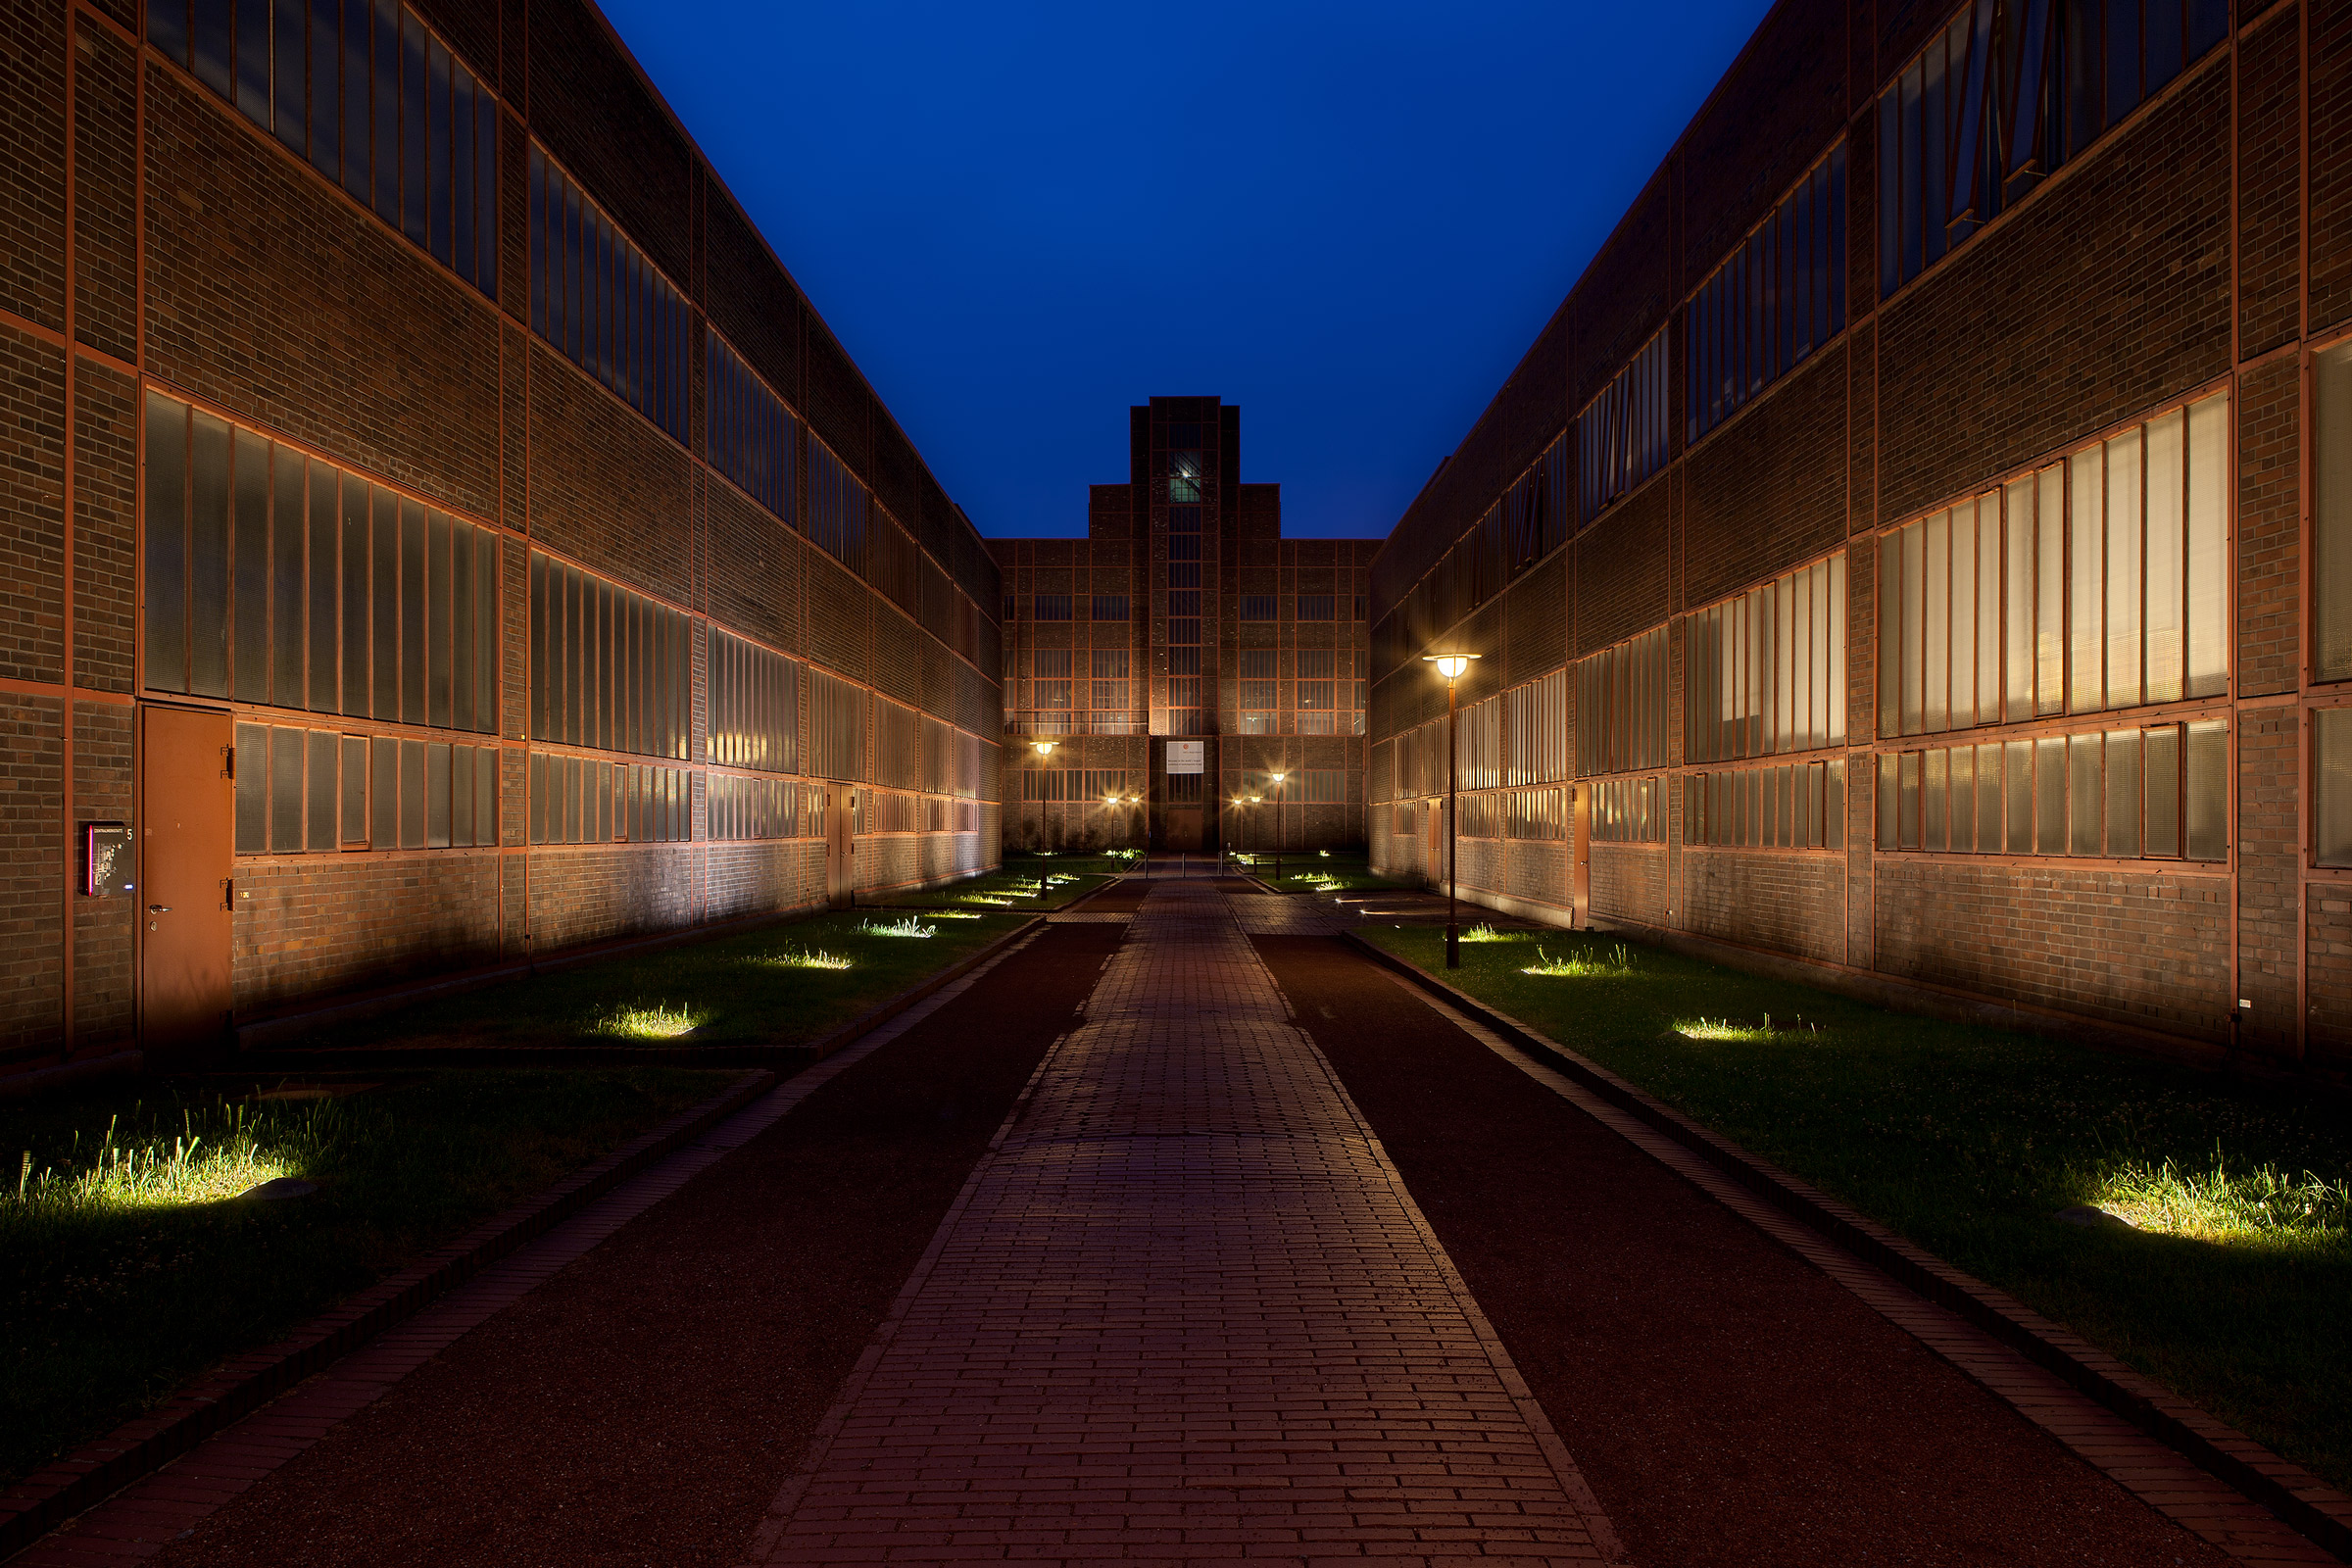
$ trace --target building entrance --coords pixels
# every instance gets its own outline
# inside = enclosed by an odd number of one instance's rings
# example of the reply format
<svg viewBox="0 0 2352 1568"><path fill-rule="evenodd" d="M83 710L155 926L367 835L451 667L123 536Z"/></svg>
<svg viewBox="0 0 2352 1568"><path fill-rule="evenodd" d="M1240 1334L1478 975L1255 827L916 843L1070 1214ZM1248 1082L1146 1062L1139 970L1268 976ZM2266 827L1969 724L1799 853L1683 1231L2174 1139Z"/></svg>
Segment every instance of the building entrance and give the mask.
<svg viewBox="0 0 2352 1568"><path fill-rule="evenodd" d="M853 902L855 839L853 831L854 792L836 789L826 792L825 835L826 849L826 888L829 907L847 907Z"/></svg>
<svg viewBox="0 0 2352 1568"><path fill-rule="evenodd" d="M146 706L140 711L139 861L134 893L140 907L140 1036L150 1059L196 1053L222 1044L230 1022L231 895L234 808L232 720L224 713ZM243 764L260 769L266 760L255 756Z"/></svg>

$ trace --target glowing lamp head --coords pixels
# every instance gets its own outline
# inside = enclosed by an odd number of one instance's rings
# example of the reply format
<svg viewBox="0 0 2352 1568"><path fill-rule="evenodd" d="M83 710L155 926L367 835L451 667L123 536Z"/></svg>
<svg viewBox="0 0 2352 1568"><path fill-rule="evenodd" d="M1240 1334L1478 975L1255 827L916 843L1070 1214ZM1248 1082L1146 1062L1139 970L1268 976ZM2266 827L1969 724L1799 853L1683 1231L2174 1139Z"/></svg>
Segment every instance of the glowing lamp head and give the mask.
<svg viewBox="0 0 2352 1568"><path fill-rule="evenodd" d="M1433 663L1438 667L1438 672L1450 682L1456 679L1466 671L1468 663L1480 657L1476 655L1449 654L1437 656L1424 656L1424 662Z"/></svg>
<svg viewBox="0 0 2352 1568"><path fill-rule="evenodd" d="M1282 784L1286 778L1286 774L1282 772L1275 772L1270 775L1270 780L1274 785L1278 786Z"/></svg>
<svg viewBox="0 0 2352 1568"><path fill-rule="evenodd" d="M1034 749L1041 759L1049 756L1055 747L1055 743L1048 740L1039 740L1032 743Z"/></svg>

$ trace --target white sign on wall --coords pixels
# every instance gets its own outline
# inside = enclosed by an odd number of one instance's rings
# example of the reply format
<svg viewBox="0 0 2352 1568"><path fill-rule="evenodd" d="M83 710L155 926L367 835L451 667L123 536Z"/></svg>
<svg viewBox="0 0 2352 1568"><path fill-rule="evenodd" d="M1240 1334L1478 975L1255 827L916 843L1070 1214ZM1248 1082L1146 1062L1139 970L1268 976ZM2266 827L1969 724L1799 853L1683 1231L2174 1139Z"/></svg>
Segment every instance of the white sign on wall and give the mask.
<svg viewBox="0 0 2352 1568"><path fill-rule="evenodd" d="M1171 740L1166 742L1166 772L1171 775L1184 774L1201 774L1204 770L1204 742L1198 740Z"/></svg>

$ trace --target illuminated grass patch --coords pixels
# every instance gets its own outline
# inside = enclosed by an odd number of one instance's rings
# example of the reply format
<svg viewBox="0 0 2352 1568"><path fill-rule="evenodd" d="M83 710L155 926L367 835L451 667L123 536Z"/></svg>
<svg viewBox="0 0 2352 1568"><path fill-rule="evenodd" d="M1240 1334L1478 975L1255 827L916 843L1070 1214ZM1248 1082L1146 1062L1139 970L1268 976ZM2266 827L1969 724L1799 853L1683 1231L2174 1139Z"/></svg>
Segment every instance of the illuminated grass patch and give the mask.
<svg viewBox="0 0 2352 1568"><path fill-rule="evenodd" d="M860 933L872 936L922 939L934 938L938 932L938 926L923 924L911 914L888 921L861 920L857 928Z"/></svg>
<svg viewBox="0 0 2352 1568"><path fill-rule="evenodd" d="M1633 973L1634 965L1630 949L1622 943L1604 951L1592 950L1554 957L1540 946L1538 963L1521 967L1521 973L1546 978L1622 976Z"/></svg>
<svg viewBox="0 0 2352 1568"><path fill-rule="evenodd" d="M851 969L854 965L849 956L833 954L817 948L800 949L787 948L757 956L753 961L768 967L812 970L838 971Z"/></svg>
<svg viewBox="0 0 2352 1568"><path fill-rule="evenodd" d="M182 1108L181 1126L166 1139L160 1131L143 1138L122 1139L118 1117L84 1153L76 1134L62 1165L36 1161L32 1151L21 1151L19 1177L0 1230L30 1219L184 1206L231 1199L267 1181L303 1172L332 1136L338 1117L331 1102L319 1102L293 1112L272 1112L241 1103Z"/></svg>
<svg viewBox="0 0 2352 1568"><path fill-rule="evenodd" d="M1505 943L1526 940L1524 933L1500 931L1489 924L1481 922L1460 933L1459 940L1464 943Z"/></svg>
<svg viewBox="0 0 2352 1568"><path fill-rule="evenodd" d="M2091 1202L2140 1229L2213 1243L2295 1246L2316 1242L2341 1243L2352 1226L2352 1184L2325 1179L2308 1171L2292 1177L2271 1163L2235 1171L2228 1169L2218 1152L2209 1170L2182 1170L2168 1159L2154 1166L2126 1161L2093 1181Z"/></svg>
<svg viewBox="0 0 2352 1568"><path fill-rule="evenodd" d="M703 1013L686 1006L656 1004L652 1005L621 1005L611 1010L597 1020L590 1032L603 1036L642 1040L664 1040L681 1038L694 1032L704 1020Z"/></svg>

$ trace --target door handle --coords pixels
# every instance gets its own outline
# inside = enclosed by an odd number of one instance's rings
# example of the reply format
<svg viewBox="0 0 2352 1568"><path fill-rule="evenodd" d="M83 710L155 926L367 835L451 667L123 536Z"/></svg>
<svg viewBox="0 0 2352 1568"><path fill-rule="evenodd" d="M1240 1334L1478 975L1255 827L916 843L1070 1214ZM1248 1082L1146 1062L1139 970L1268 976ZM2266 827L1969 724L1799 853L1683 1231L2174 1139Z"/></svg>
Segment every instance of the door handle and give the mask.
<svg viewBox="0 0 2352 1568"><path fill-rule="evenodd" d="M147 912L154 913L170 912L172 906L161 905L150 905Z"/></svg>

